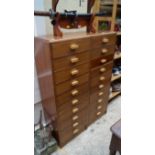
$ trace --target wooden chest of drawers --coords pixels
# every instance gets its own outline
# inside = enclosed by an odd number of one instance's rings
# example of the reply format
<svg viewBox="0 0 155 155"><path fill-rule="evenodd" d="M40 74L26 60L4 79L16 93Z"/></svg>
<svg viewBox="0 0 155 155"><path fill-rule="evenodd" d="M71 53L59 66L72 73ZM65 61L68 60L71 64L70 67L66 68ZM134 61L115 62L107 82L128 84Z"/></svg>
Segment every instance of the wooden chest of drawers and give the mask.
<svg viewBox="0 0 155 155"><path fill-rule="evenodd" d="M111 32L112 33L86 34L80 34L82 33L67 35L62 38L53 39L52 36L35 37L35 58L42 99L43 106L46 117L51 120L54 128L54 134L58 141L60 146L66 145L66 143L85 129L93 122L105 113L106 111L108 99L112 68L113 64L113 59L115 46L116 34Z"/></svg>

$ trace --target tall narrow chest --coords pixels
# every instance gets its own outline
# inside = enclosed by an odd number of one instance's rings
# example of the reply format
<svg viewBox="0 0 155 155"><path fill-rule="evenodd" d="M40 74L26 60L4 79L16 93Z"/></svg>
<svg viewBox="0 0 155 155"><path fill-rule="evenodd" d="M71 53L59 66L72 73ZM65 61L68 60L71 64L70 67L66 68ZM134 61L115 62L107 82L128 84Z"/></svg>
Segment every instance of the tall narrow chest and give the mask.
<svg viewBox="0 0 155 155"><path fill-rule="evenodd" d="M106 112L109 95L109 91L112 72L113 61L115 46L116 34L112 32L107 33L87 34L78 33L67 35L62 38L58 38L56 39L51 36L35 37L35 60L37 69L37 73L39 82L42 99L43 108L46 115L52 122L54 129L54 134L59 143L60 147L64 145L73 138L83 131L93 122L100 117Z"/></svg>

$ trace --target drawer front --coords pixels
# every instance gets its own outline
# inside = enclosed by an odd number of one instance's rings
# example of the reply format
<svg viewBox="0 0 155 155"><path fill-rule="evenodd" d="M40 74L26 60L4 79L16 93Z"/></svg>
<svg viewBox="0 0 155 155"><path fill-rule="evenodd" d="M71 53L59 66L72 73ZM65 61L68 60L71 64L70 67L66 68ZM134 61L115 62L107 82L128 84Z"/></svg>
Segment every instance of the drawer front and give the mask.
<svg viewBox="0 0 155 155"><path fill-rule="evenodd" d="M55 87L56 91L56 95L59 95L74 88L77 88L81 85L89 81L89 74L85 74L83 75L73 79L57 85Z"/></svg>
<svg viewBox="0 0 155 155"><path fill-rule="evenodd" d="M107 105L103 104L99 104L101 105L91 105L89 111L89 116L88 123L90 124L95 121L106 113Z"/></svg>
<svg viewBox="0 0 155 155"><path fill-rule="evenodd" d="M88 106L89 102L89 98L85 97L87 98L82 98L85 100L82 100L78 99L78 101L78 102L73 105L72 102L76 100L77 100L76 98L71 100L68 105L67 103L65 103L69 106L66 106L68 107L63 109L64 106L60 108L59 108L58 112L57 116L58 114L58 119L62 121L68 118L68 119L72 116L79 113L81 111L86 107Z"/></svg>
<svg viewBox="0 0 155 155"><path fill-rule="evenodd" d="M114 55L115 47L114 45L108 45L110 46L105 46L101 48L100 46L100 48L96 48L92 49L91 54L91 60L104 56L108 54L112 54L113 53Z"/></svg>
<svg viewBox="0 0 155 155"><path fill-rule="evenodd" d="M111 79L111 70L110 70L105 73L100 75L96 75L96 77L94 76L92 77L90 83L91 87L98 86L99 90L101 86L102 87L103 84L103 88L106 84L110 83Z"/></svg>
<svg viewBox="0 0 155 155"><path fill-rule="evenodd" d="M85 126L83 125L79 125L78 127L74 128L69 128L64 131L60 132L59 131L57 135L58 137L58 142L61 147L63 146L69 141L78 135L83 131L85 130Z"/></svg>
<svg viewBox="0 0 155 155"><path fill-rule="evenodd" d="M57 109L57 112L60 113L61 111L65 111L67 109L72 109L74 106L83 104L84 103L89 103L89 92L85 92L85 93L76 97L71 97L67 102L63 102L63 104L58 104L56 105Z"/></svg>
<svg viewBox="0 0 155 155"><path fill-rule="evenodd" d="M90 95L91 93L90 98L90 104L94 104L92 103L97 102L99 103L103 101L103 102L107 102L109 97L109 95L110 83L108 83L108 85L107 83L103 89L98 89L98 87L91 88L91 92ZM100 100L101 99L103 100Z"/></svg>
<svg viewBox="0 0 155 155"><path fill-rule="evenodd" d="M67 129L68 128L72 128L70 127L74 128L79 126L80 125L86 125L87 119L88 121L88 116L87 111L88 109L86 108L81 111L77 113L70 116L71 117L63 120L62 120L58 118L57 119L57 127L58 131L63 131Z"/></svg>
<svg viewBox="0 0 155 155"><path fill-rule="evenodd" d="M89 64L88 63L74 67L72 67L69 69L57 72L54 73L55 79L55 83L58 84L62 82L76 78L85 73L89 72Z"/></svg>
<svg viewBox="0 0 155 155"><path fill-rule="evenodd" d="M95 68L95 67L103 65L107 63L108 63L108 62L113 60L114 54L112 53L113 54L108 54L108 55L97 58L98 59L91 60L91 68Z"/></svg>
<svg viewBox="0 0 155 155"><path fill-rule="evenodd" d="M77 88L71 90L65 93L60 96L56 97L56 102L57 106L60 106L64 104L73 100L73 99L77 99L81 97L80 96L86 93L89 93L89 85L90 84L86 83ZM78 92L76 94L74 93L73 95L73 92ZM78 91L75 91L76 90Z"/></svg>
<svg viewBox="0 0 155 155"><path fill-rule="evenodd" d="M87 50L90 49L90 40L89 38L86 38L82 39L75 39L67 41L63 41L58 43L55 43L51 45L52 47L52 52L53 58L58 58L70 55L77 53L79 53Z"/></svg>
<svg viewBox="0 0 155 155"><path fill-rule="evenodd" d="M116 41L116 34L109 34L107 35L106 35L94 37L91 39L91 45L94 47L98 47L106 45L114 45Z"/></svg>
<svg viewBox="0 0 155 155"><path fill-rule="evenodd" d="M104 93L104 95L102 96L97 95L101 92L99 90L96 94L92 94L94 95L90 97L90 104L92 105L103 104L107 104L109 98L109 94L108 89L107 91L103 91Z"/></svg>
<svg viewBox="0 0 155 155"><path fill-rule="evenodd" d="M54 60L53 65L55 71L57 71L65 69L72 67L74 67L78 65L82 64L89 61L89 56L90 52L84 52L82 53L70 56L57 59Z"/></svg>
<svg viewBox="0 0 155 155"><path fill-rule="evenodd" d="M91 88L90 97L89 112L88 120L88 124L90 124L97 120L99 118L104 115L107 109L107 105L109 97L109 93L110 83L106 83L104 87L101 89L98 88L98 86Z"/></svg>
<svg viewBox="0 0 155 155"><path fill-rule="evenodd" d="M96 115L97 116L101 115L100 114L96 114L101 111L102 112L104 113L106 110L107 104L105 102L101 102L101 103L94 102L94 104L91 104L90 107L91 108L90 111L91 113Z"/></svg>
<svg viewBox="0 0 155 155"><path fill-rule="evenodd" d="M112 72L113 62L112 61L104 65L97 67L93 69L91 69L91 78L98 76L104 75L106 72Z"/></svg>

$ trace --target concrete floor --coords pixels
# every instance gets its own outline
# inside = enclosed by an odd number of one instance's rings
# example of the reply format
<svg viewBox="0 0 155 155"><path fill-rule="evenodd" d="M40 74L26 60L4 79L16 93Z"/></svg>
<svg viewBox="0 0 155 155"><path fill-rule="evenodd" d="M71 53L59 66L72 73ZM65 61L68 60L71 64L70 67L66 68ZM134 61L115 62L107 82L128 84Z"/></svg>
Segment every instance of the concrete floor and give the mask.
<svg viewBox="0 0 155 155"><path fill-rule="evenodd" d="M113 100L112 100L108 106L108 108L107 113L94 123L86 130L77 137L75 138L61 149L60 148L54 153L51 155L109 155L109 146L111 138L111 135L110 128L115 122L121 118L121 98L120 96Z"/></svg>

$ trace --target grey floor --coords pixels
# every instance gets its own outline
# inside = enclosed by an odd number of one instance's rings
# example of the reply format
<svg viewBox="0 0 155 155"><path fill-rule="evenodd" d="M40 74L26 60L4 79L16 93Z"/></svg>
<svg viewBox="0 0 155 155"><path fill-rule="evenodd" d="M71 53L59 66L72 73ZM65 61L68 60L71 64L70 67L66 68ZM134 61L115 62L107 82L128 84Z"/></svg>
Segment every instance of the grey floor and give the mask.
<svg viewBox="0 0 155 155"><path fill-rule="evenodd" d="M94 123L85 131L66 145L61 149L60 148L54 153L51 155L109 155L109 146L111 138L111 135L110 128L115 122L121 118L121 98L120 96L113 100L112 100L108 106L108 108L107 113Z"/></svg>

